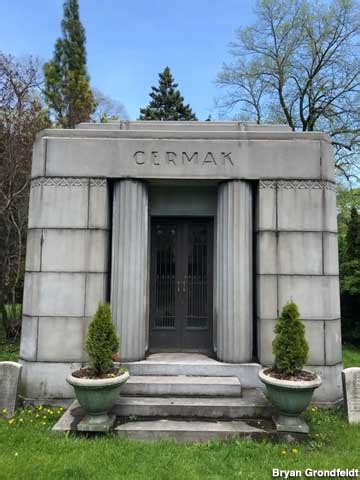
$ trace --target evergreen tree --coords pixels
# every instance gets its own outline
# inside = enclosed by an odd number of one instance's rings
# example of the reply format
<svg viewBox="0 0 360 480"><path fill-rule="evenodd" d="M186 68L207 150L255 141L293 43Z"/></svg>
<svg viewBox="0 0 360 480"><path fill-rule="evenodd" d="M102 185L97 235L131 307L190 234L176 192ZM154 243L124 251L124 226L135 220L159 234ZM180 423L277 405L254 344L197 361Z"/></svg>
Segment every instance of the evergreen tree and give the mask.
<svg viewBox="0 0 360 480"><path fill-rule="evenodd" d="M350 218L348 223L348 227L346 235L347 257L348 261L355 260L355 259L360 260L360 220L358 212L356 207L352 206L350 214Z"/></svg>
<svg viewBox="0 0 360 480"><path fill-rule="evenodd" d="M300 319L300 316L297 305L293 302L288 302L283 308L280 316L277 321L275 328L275 337L272 344L275 359L273 369L277 372L289 375L294 375L301 371L307 360L309 347L305 337L305 328L303 323Z"/></svg>
<svg viewBox="0 0 360 480"><path fill-rule="evenodd" d="M342 255L343 258L340 257L340 281L341 293L349 296L358 297L357 303L359 301L360 289L360 218L356 206L352 205L349 220L347 224L347 228L345 244L345 249L346 255Z"/></svg>
<svg viewBox="0 0 360 480"><path fill-rule="evenodd" d="M342 335L345 342L360 344L360 322L359 318L360 304L360 216L358 212L360 211L360 188L354 188L350 190L338 187L337 204L339 209L338 224L340 282L341 304L341 313Z"/></svg>
<svg viewBox="0 0 360 480"><path fill-rule="evenodd" d="M57 125L66 128L74 128L77 123L84 121L88 121L95 106L93 94L90 87L86 64L86 50L85 45L86 41L85 30L80 21L78 0L66 0L64 4L64 14L61 26L63 36L56 41L53 59L44 65L45 81L45 99L55 116Z"/></svg>
<svg viewBox="0 0 360 480"><path fill-rule="evenodd" d="M112 317L110 307L108 304L99 304L96 312L92 320L89 324L85 340L85 350L88 354L90 358L90 363L98 375L105 373L113 366L112 356L116 353L119 347L119 338L117 337L114 325L112 321Z"/></svg>
<svg viewBox="0 0 360 480"><path fill-rule="evenodd" d="M151 87L152 91L150 94L151 100L148 106L145 108L140 109L140 120L178 120L182 121L197 120L196 116L192 111L189 105L184 105L184 99L177 88L178 84L175 83L171 73L169 67L166 67L163 72L159 74L159 87Z"/></svg>

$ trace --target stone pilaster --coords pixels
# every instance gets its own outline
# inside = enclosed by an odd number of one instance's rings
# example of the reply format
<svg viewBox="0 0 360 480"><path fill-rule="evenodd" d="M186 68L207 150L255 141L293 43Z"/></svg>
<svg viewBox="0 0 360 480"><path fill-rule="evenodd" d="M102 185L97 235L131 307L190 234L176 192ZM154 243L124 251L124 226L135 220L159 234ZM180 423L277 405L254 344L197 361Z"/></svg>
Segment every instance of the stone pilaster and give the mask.
<svg viewBox="0 0 360 480"><path fill-rule="evenodd" d="M148 246L148 194L146 185L139 181L126 179L118 182L114 186L113 215L111 300L113 319L120 337L120 356L123 361L136 361L144 358L146 343L147 290Z"/></svg>
<svg viewBox="0 0 360 480"><path fill-rule="evenodd" d="M217 353L219 360L232 363L249 362L252 358L252 311L253 305L252 292L252 192L250 184L244 181L235 180L221 184L218 191L216 265L216 306L217 336Z"/></svg>

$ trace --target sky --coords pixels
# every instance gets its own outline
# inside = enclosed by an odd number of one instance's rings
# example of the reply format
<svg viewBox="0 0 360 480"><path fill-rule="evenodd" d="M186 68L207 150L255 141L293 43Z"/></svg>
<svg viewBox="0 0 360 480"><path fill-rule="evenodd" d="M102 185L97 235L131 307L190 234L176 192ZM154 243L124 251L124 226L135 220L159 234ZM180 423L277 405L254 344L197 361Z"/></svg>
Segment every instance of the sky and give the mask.
<svg viewBox="0 0 360 480"><path fill-rule="evenodd" d="M251 24L254 20L253 10L256 0L79 0L81 19L86 31L88 68L92 86L124 104L131 120L138 119L140 108L148 105L151 86L158 84L158 73L169 66L185 100L192 108L199 120L205 120L210 113L213 119L218 118L214 100L223 93L214 83L223 63L230 60L228 49L237 28ZM0 0L0 8L2 19L0 33L0 51L17 56L32 54L46 61L51 58L56 40L61 34L60 26L63 10L63 0Z"/></svg>

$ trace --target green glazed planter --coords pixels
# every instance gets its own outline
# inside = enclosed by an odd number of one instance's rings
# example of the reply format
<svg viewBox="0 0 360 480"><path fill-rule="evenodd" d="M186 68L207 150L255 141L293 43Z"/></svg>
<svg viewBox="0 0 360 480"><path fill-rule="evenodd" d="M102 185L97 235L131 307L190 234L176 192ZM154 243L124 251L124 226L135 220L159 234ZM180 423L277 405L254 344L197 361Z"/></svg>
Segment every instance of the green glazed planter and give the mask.
<svg viewBox="0 0 360 480"><path fill-rule="evenodd" d="M260 371L258 375L260 379L265 385L268 398L274 407L278 410L279 414L274 420L278 431L286 431L293 432L308 433L309 429L301 414L304 412L311 402L314 390L320 386L322 382L320 376L316 375L316 379L309 381L298 381L282 380L271 377L265 373L269 368L265 368Z"/></svg>
<svg viewBox="0 0 360 480"><path fill-rule="evenodd" d="M114 421L108 414L116 401L119 398L121 386L129 379L129 374L126 370L126 372L116 377L101 379L95 379L77 378L70 374L66 379L69 384L73 386L76 398L86 414L85 418L81 423L85 430L102 430L102 424L106 430L107 426Z"/></svg>

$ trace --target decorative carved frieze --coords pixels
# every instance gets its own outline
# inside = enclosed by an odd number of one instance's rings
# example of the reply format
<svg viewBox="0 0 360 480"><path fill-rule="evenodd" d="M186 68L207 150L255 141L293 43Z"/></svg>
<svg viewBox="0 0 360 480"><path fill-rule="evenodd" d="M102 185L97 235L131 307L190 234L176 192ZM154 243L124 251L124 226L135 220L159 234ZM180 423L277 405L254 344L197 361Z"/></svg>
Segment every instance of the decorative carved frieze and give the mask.
<svg viewBox="0 0 360 480"><path fill-rule="evenodd" d="M105 187L107 184L107 180L104 178L90 178L90 186L93 187Z"/></svg>
<svg viewBox="0 0 360 480"><path fill-rule="evenodd" d="M32 179L31 184L31 188L39 187L43 186L64 187L88 187L89 185L92 187L105 187L108 181L104 178L90 178L68 177L40 177Z"/></svg>
<svg viewBox="0 0 360 480"><path fill-rule="evenodd" d="M261 180L259 183L259 188L262 189L319 189L328 190L336 192L336 185L333 183L328 181L308 180Z"/></svg>
<svg viewBox="0 0 360 480"><path fill-rule="evenodd" d="M275 180L261 180L259 183L259 188L264 189L276 189L277 187L277 183L279 183Z"/></svg>

